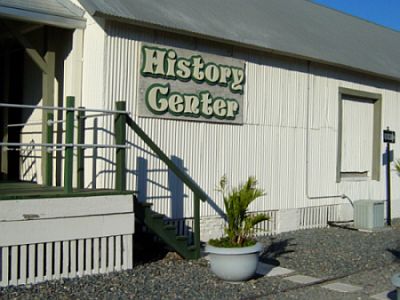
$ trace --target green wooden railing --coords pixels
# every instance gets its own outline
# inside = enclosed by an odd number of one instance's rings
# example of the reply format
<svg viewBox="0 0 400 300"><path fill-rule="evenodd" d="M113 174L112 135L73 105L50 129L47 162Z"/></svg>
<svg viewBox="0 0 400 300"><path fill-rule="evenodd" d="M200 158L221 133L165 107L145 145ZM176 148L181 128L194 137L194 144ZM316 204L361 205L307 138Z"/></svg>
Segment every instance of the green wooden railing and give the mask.
<svg viewBox="0 0 400 300"><path fill-rule="evenodd" d="M38 145L45 148L65 147L64 172L64 192L70 195L73 191L73 178L74 174L73 163L74 146L77 150L77 185L78 189L84 189L84 149L87 147L96 147L96 145L85 145L85 121L86 117L85 112L95 111L114 114L115 145L101 145L105 147L115 148L116 154L116 171L115 190L122 192L126 192L126 130L127 126L132 129L160 160L164 162L171 171L193 192L194 208L194 226L193 231L194 235L195 257L200 258L200 201L206 201L208 196L189 175L175 165L172 161L138 125L126 112L126 103L122 101L116 103L116 111L84 109L83 107L75 108L75 101L74 97L66 97L66 108L27 105L7 104L0 104L0 106L39 109L47 111L45 115L46 142ZM65 128L65 140L64 144L57 144L53 142L54 124L54 110L61 110L66 111ZM52 186L53 168L53 155L51 150L43 152L46 163L44 183L48 186ZM75 112L77 112L77 144L74 144L74 132ZM22 142L15 146L23 146Z"/></svg>
<svg viewBox="0 0 400 300"><path fill-rule="evenodd" d="M200 201L206 202L208 198L207 194L203 191L191 177L182 170L175 165L172 161L154 142L139 126L133 119L128 116L125 116L126 120L126 124L136 133L157 156L160 160L164 162L173 173L193 192L194 210L193 212L194 216L194 226L193 230L194 234L194 245L196 248L196 252L195 254L196 258L200 258ZM125 102L117 102L117 110L122 110L125 106ZM118 162L117 165L117 174L125 169L118 171ZM121 148L120 151L125 151L125 149ZM117 131L115 136L118 136ZM122 165L122 162L119 163ZM122 143L122 139L120 142Z"/></svg>
<svg viewBox="0 0 400 300"><path fill-rule="evenodd" d="M116 172L115 189L122 192L126 190L126 126L129 126L154 153L160 160L164 162L167 166L193 193L194 209L193 213L194 217L194 227L193 229L194 235L195 257L200 258L200 201L206 201L208 196L189 175L175 165L172 161L138 125L126 112L126 103L122 101L116 102L116 110L114 120L115 139L116 149ZM73 150L66 147L65 172L64 188L67 193L72 189L72 160L69 158ZM84 167L83 156L83 147L78 146L78 168L77 172L78 180L78 187L83 188L83 181ZM73 134L69 131L73 131L73 110L67 110L66 125L66 145L73 139ZM85 116L83 110L79 110L78 119L78 144L84 144L84 122ZM73 98L67 98L67 108L73 107Z"/></svg>

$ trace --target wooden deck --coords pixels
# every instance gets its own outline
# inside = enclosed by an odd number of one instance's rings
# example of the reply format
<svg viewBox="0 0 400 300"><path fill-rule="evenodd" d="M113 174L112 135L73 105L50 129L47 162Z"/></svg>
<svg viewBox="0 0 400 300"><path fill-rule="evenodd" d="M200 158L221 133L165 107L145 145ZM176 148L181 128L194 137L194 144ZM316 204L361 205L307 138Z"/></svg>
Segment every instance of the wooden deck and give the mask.
<svg viewBox="0 0 400 300"><path fill-rule="evenodd" d="M50 198L80 197L85 196L115 195L126 194L133 194L135 191L127 191L121 192L116 190L108 189L74 189L72 193L65 193L62 187L50 187L30 182L1 181L0 182L0 200L25 199Z"/></svg>

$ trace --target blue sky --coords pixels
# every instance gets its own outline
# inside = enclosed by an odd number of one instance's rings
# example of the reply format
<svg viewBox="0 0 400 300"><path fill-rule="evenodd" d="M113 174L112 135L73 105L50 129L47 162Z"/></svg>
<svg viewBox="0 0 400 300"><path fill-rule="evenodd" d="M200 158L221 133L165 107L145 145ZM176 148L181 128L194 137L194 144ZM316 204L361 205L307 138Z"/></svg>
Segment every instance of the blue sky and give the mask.
<svg viewBox="0 0 400 300"><path fill-rule="evenodd" d="M313 2L342 11L347 13L373 22L396 30L400 32L400 0L313 0Z"/></svg>

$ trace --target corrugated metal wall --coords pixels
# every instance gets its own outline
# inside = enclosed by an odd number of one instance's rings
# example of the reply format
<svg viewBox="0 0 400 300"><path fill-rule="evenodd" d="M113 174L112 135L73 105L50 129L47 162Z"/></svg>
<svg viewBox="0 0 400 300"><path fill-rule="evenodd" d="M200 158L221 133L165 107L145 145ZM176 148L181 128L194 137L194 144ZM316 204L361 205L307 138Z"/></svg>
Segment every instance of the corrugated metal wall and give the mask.
<svg viewBox="0 0 400 300"><path fill-rule="evenodd" d="M133 117L150 137L208 193L213 202L201 205L201 215L216 215L223 206L221 197L214 189L220 177L225 173L234 185L244 180L250 175L255 175L268 194L253 205L252 210L270 210L345 203L341 198L319 199L309 199L309 197L347 194L352 199L384 199L384 180L381 170L381 181L351 182L336 183L337 140L338 130L338 88L342 87L383 94L383 125L399 130L400 97L399 84L390 83L317 64L254 51L241 49L192 38L182 38L178 36L115 23L107 23L105 40L104 83L104 94L102 99L106 108L113 108L116 100L125 100ZM226 55L245 60L247 76L245 92L244 126L140 118L136 117L137 89L140 46L139 40ZM174 218L190 217L192 213L192 196L167 169L129 129L128 138L131 147L128 151L128 173L127 180L129 188L138 190L140 200L154 202L156 209ZM102 185L111 186L113 181L112 168L113 150L102 151L106 176L102 176ZM393 197L398 203L400 196L397 177L393 175L394 187ZM109 134L103 134L104 142L111 143L113 137ZM112 131L112 120L104 123L106 129ZM83 99L90 97L90 93L84 94Z"/></svg>

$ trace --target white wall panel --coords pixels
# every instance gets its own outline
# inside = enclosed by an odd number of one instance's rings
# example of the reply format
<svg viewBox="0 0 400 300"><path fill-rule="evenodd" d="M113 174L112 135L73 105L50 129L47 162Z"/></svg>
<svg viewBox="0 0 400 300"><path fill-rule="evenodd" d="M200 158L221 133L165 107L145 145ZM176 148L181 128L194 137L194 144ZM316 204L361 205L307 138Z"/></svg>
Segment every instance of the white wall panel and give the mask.
<svg viewBox="0 0 400 300"><path fill-rule="evenodd" d="M383 123L396 130L400 130L397 118L400 112L399 86L382 81L298 60L279 57L275 55L229 47L221 49L220 44L185 38L170 34L155 33L150 30L141 30L136 27L110 22L107 27L104 73L104 107L113 108L116 100L125 100L133 117L150 137L171 157L179 163L208 194L214 203L201 204L201 215L216 215L223 206L222 197L214 189L220 177L225 173L234 186L254 174L267 194L251 208L257 210L283 209L343 203L348 202L340 198L308 199L307 194L311 197L321 197L345 194L354 200L368 198L381 200L384 196L384 181L351 182L336 183L337 139L338 129L338 87L383 94ZM247 76L245 91L244 126L140 118L136 118L137 87L140 47L140 40L223 54L234 53L234 57L245 60ZM131 148L127 151L128 171L127 180L129 188L138 189L142 200L154 202L156 209L173 217L192 215L192 194L173 180L167 169L129 129L127 135ZM114 178L111 173L104 177L103 184L110 187ZM113 150L102 151L103 159L113 160ZM396 186L393 197L400 199L400 190ZM105 142L112 143L112 135L107 135ZM112 121L104 124L112 132ZM106 168L113 169L112 164L105 164ZM183 192L183 203L178 202ZM398 183L399 179L393 176L393 181Z"/></svg>

